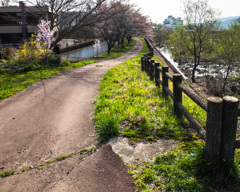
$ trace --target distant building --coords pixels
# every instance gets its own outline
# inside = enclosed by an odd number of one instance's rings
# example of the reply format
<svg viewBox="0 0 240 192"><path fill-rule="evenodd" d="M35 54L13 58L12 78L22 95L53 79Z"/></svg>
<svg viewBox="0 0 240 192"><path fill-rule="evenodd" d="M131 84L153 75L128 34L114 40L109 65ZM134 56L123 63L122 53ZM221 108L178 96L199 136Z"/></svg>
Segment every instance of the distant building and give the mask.
<svg viewBox="0 0 240 192"><path fill-rule="evenodd" d="M25 6L24 2L19 1L19 6L7 6L1 7L0 5L0 45L3 44L16 44L21 43L25 40L32 36L30 35L32 34L36 34L37 32L37 25L40 21L41 19L48 20L51 16L50 8L47 6L41 6L43 7L35 6ZM0 0L0 3L2 3L2 0Z"/></svg>
<svg viewBox="0 0 240 192"><path fill-rule="evenodd" d="M172 16L168 16L168 18L164 20L162 27L165 27L173 30L181 25L183 25L183 20L181 20L181 17L177 17L177 19Z"/></svg>

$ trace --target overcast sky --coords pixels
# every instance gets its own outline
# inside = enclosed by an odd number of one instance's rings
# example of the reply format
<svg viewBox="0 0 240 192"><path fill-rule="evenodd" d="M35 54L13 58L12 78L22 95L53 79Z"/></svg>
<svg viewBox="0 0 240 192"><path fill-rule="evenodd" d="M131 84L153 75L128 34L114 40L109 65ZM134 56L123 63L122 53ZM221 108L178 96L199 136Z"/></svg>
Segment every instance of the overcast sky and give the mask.
<svg viewBox="0 0 240 192"><path fill-rule="evenodd" d="M175 17L184 17L183 12L183 0L130 0L130 2L135 4L140 8L143 15L145 15L149 16L153 23L163 23L163 21L169 16L167 15L171 15ZM212 8L219 10L221 13L220 19L221 18L235 16L240 16L240 0L209 0L209 3Z"/></svg>

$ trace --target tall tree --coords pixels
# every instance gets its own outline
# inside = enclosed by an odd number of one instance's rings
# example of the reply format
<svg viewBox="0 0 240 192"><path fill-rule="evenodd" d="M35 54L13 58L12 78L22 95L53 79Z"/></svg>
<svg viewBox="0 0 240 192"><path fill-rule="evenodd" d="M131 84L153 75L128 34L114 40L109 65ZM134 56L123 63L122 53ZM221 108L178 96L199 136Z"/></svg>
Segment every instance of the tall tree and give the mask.
<svg viewBox="0 0 240 192"><path fill-rule="evenodd" d="M100 17L105 18L101 20L103 21L97 23L96 26L96 33L98 37L103 39L107 42L108 46L108 53L109 53L115 44L115 43L120 41L122 43L125 37L130 41L132 36L137 35L135 36L150 37L152 36L152 28L146 17L140 14L138 9L135 9L134 5L130 5L128 1L110 1L109 5L103 4L99 10L100 11L106 13ZM103 10L108 9L111 10L108 12Z"/></svg>
<svg viewBox="0 0 240 192"><path fill-rule="evenodd" d="M188 55L192 55L194 63L192 71L192 82L195 83L195 72L197 68L201 61L203 55L209 53L213 50L213 43L215 33L212 33L217 30L219 26L217 22L217 19L219 15L218 11L215 10L210 7L207 0L197 0L196 2L190 1L186 3L184 8L185 18L185 25L176 29L174 33L178 33L178 43L181 45Z"/></svg>
<svg viewBox="0 0 240 192"><path fill-rule="evenodd" d="M54 39L53 46L54 46L60 41L67 36L72 33L83 30L87 27L92 25L99 21L99 15L103 13L97 11L100 6L108 0L27 0L34 5L38 5L40 13L42 8L47 5L50 9L51 15L48 19L50 22L50 30L57 30L55 41Z"/></svg>
<svg viewBox="0 0 240 192"><path fill-rule="evenodd" d="M223 94L225 91L225 87L226 89L227 82L229 75L229 74L233 68L233 65L240 60L240 26L238 22L236 22L232 24L229 29L224 29L223 31L219 32L217 47L218 53L218 57L220 60L220 62L223 62L226 66L226 68L223 86Z"/></svg>

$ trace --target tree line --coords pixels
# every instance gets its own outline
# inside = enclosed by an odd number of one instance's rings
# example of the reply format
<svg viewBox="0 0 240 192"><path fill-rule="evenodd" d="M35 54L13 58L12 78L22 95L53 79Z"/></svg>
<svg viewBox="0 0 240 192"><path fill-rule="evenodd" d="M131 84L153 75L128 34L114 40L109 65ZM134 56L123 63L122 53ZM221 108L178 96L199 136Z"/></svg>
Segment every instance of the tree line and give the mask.
<svg viewBox="0 0 240 192"><path fill-rule="evenodd" d="M168 29L159 27L155 30L154 39L157 43L163 46L166 46L171 53L174 59L180 64L187 59L191 59L193 62L193 66L191 79L194 84L196 82L195 75L196 70L199 65L206 62L211 63L225 64L225 73L223 86L222 88L224 93L229 75L232 70L234 65L239 64L240 58L240 23L238 19L227 29L221 29L219 20L220 12L209 6L208 0L200 0L196 1L189 1L184 4L184 14L185 16L184 25L180 26L173 30Z"/></svg>
<svg viewBox="0 0 240 192"><path fill-rule="evenodd" d="M139 8L129 2L129 0L33 0L35 1L29 0L32 4L39 7L39 12L45 6L49 6L51 14L51 18L48 18L50 22L50 30L55 31L55 37L51 46L56 47L61 40L68 37L75 38L101 39L107 42L108 48L108 54L118 41L118 45L123 45L123 39L127 38L129 42L133 36L137 36L148 37L152 35L151 24L147 17L142 15Z"/></svg>

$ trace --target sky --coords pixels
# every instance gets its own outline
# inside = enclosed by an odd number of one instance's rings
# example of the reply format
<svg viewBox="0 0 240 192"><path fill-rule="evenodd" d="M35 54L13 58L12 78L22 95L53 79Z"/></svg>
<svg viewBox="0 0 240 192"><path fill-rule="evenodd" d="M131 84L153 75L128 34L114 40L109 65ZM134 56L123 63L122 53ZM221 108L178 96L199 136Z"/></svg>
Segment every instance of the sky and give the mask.
<svg viewBox="0 0 240 192"><path fill-rule="evenodd" d="M130 0L130 2L135 4L141 9L141 13L146 16L150 16L149 17L153 23L163 23L164 20L170 15L174 16L175 18L180 17L184 18L183 9L183 0ZM212 8L217 10L221 12L220 18L236 16L240 16L240 0L209 0L209 4Z"/></svg>

